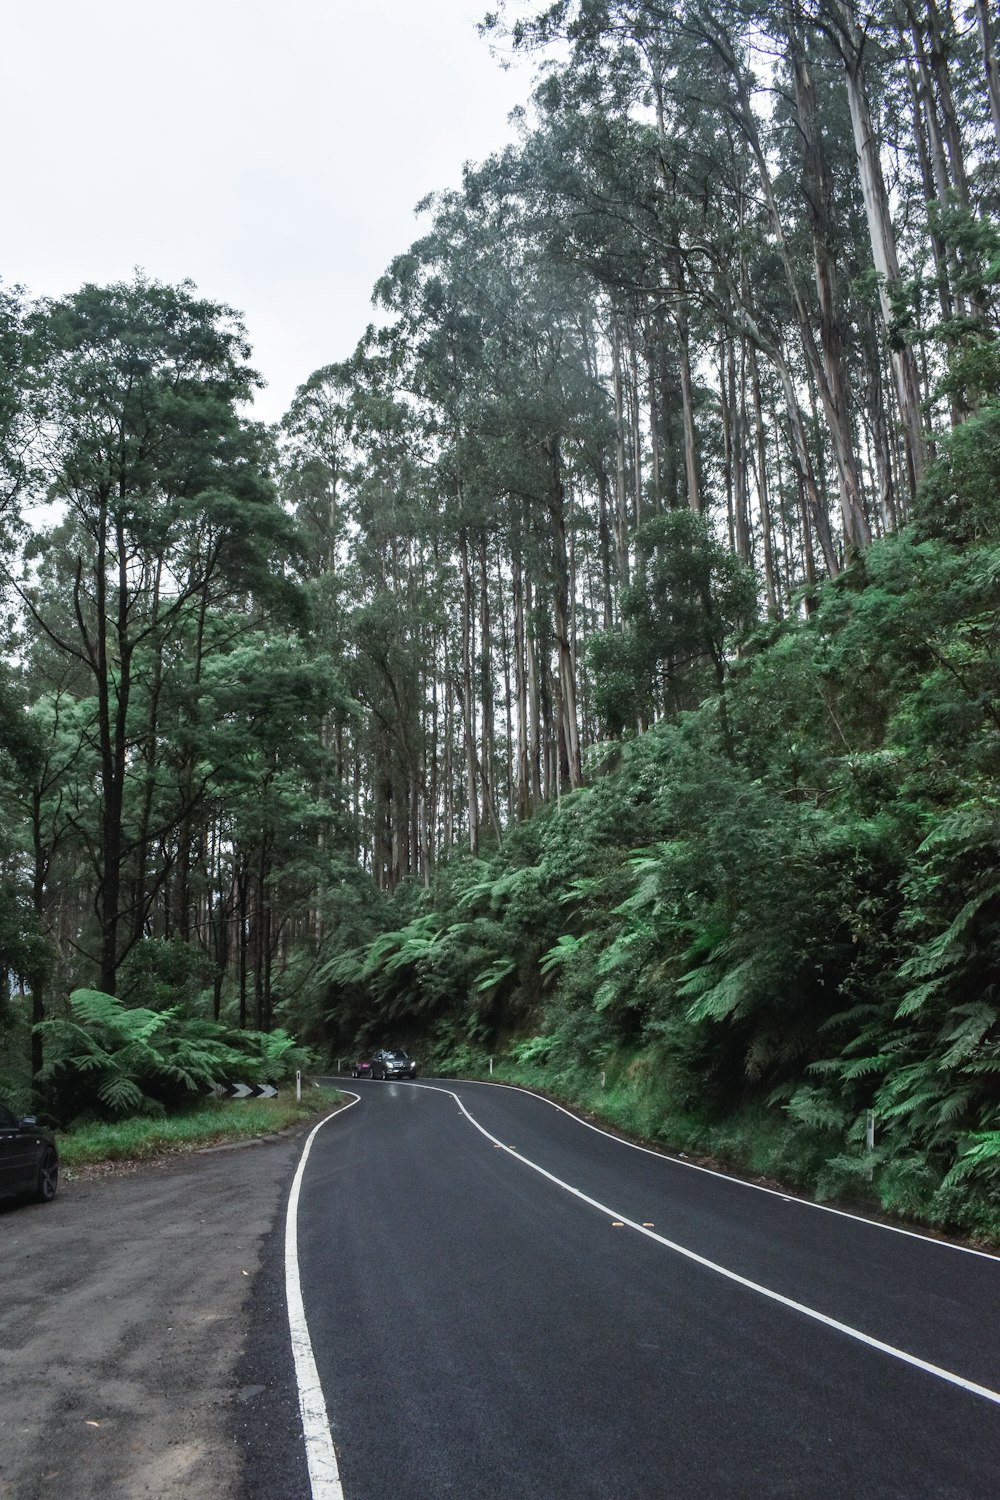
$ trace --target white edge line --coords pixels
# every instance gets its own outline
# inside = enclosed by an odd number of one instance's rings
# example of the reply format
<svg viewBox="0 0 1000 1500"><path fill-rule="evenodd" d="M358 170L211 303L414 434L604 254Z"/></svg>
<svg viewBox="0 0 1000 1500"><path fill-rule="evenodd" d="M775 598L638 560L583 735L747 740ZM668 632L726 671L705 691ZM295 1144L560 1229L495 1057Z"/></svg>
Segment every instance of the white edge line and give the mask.
<svg viewBox="0 0 1000 1500"><path fill-rule="evenodd" d="M285 1280L287 1312L312 1500L343 1500L343 1491L324 1398L305 1316L298 1261L297 1232L297 1215L301 1184L313 1140L323 1126L360 1101L360 1096L353 1095L350 1102L319 1121L307 1138L292 1183L286 1213L285 1240Z"/></svg>
<svg viewBox="0 0 1000 1500"><path fill-rule="evenodd" d="M704 1166L666 1151L640 1145L595 1124L545 1096L525 1086L491 1080L455 1079L456 1083L498 1088L528 1095L566 1115L578 1124L628 1148L687 1169L709 1175L729 1183L776 1197L784 1201L844 1218L879 1229L918 1240L926 1244L997 1262L1000 1255L854 1213L745 1179L737 1175Z"/></svg>
<svg viewBox="0 0 1000 1500"><path fill-rule="evenodd" d="M690 1261L750 1291L760 1295L880 1352L1000 1406L1000 1393L919 1358L749 1279L674 1242L590 1197L499 1140L475 1120L459 1096L452 1089L426 1084L422 1087L441 1092L452 1097L471 1124L495 1146L582 1202Z"/></svg>

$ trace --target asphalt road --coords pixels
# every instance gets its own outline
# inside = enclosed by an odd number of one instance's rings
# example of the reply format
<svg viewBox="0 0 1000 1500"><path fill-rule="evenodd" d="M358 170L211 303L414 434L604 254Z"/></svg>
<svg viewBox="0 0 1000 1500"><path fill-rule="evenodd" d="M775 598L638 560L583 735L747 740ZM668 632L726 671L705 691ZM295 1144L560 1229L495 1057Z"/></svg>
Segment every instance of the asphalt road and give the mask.
<svg viewBox="0 0 1000 1500"><path fill-rule="evenodd" d="M825 1212L629 1148L527 1094L479 1085L359 1083L360 1102L321 1127L304 1168L297 1219L301 1286L347 1500L529 1497L670 1500L753 1497L1000 1500L1000 1405L901 1357L906 1354L974 1385L1000 1391L997 1310L1000 1262ZM65 1184L53 1205L0 1205L0 1500L311 1500L286 1309L286 1205L305 1135L248 1148L169 1160L131 1173Z"/></svg>
<svg viewBox="0 0 1000 1500"><path fill-rule="evenodd" d="M1000 1495L1000 1404L970 1386L1000 1393L1000 1261L822 1210L637 1150L587 1126L532 1095L486 1085L360 1082L361 1101L318 1132L305 1170L299 1216L299 1260L305 1309L347 1500L493 1500L515 1494L521 1500L723 1500L736 1496L821 1500L993 1500Z"/></svg>

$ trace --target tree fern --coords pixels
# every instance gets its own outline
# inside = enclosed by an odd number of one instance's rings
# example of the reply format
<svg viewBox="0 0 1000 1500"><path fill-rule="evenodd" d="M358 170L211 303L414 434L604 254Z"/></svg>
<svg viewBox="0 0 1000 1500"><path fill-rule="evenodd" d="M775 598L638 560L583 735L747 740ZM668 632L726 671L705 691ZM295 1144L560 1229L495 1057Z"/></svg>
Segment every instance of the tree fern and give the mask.
<svg viewBox="0 0 1000 1500"><path fill-rule="evenodd" d="M550 979L561 966L575 955L587 940L587 934L580 938L565 934L558 938L557 942L541 957L539 964L539 969L543 978Z"/></svg>
<svg viewBox="0 0 1000 1500"><path fill-rule="evenodd" d="M46 1062L39 1079L52 1089L58 1110L71 1114L92 1106L112 1115L155 1109L198 1093L247 1064L253 1072L253 1060L228 1042L226 1028L214 1022L181 1018L173 1011L154 1012L140 1007L128 1008L120 999L92 990L79 990L70 995L71 1018L57 1018L39 1024L45 1040Z"/></svg>
<svg viewBox="0 0 1000 1500"><path fill-rule="evenodd" d="M473 982L473 987L475 991L481 994L491 993L497 990L503 982L516 973L517 969L517 961L512 958L497 958L486 969L477 974Z"/></svg>
<svg viewBox="0 0 1000 1500"><path fill-rule="evenodd" d="M1000 1184L1000 1130L992 1130L974 1134L958 1160L945 1176L942 1187L946 1189L975 1177L990 1185Z"/></svg>
<svg viewBox="0 0 1000 1500"><path fill-rule="evenodd" d="M697 970L685 975L678 984L678 993L685 996L698 995L697 999L688 1006L686 1013L688 1020L695 1025L705 1020L722 1020L741 1011L752 1004L757 992L756 978L757 960L750 956L720 976L704 970Z"/></svg>

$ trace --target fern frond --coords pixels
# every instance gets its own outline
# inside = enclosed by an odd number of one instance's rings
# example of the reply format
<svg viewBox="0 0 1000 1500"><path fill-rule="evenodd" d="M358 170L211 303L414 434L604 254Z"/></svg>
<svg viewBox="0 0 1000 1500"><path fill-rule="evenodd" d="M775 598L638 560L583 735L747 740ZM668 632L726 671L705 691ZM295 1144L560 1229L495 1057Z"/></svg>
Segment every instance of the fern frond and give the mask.
<svg viewBox="0 0 1000 1500"><path fill-rule="evenodd" d="M739 1011L753 995L756 987L749 982L756 966L756 959L751 957L744 960L712 983L714 976L701 969L685 976L678 984L678 992L685 995L701 993L700 998L687 1008L686 1014L689 1021L696 1024L704 1020L721 1020Z"/></svg>
<svg viewBox="0 0 1000 1500"><path fill-rule="evenodd" d="M806 1086L798 1089L784 1106L785 1111L794 1119L809 1128L824 1129L842 1129L845 1123L846 1115L844 1108L836 1104L824 1091Z"/></svg>
<svg viewBox="0 0 1000 1500"><path fill-rule="evenodd" d="M936 1120L939 1125L949 1124L962 1115L967 1109L974 1096L972 1089L967 1087L955 1091L947 1096L940 1104L936 1112Z"/></svg>
<svg viewBox="0 0 1000 1500"><path fill-rule="evenodd" d="M111 1109L118 1113L125 1113L130 1110L140 1110L144 1100L144 1094L133 1078L116 1075L105 1080L97 1089L98 1098Z"/></svg>
<svg viewBox="0 0 1000 1500"><path fill-rule="evenodd" d="M478 993L486 993L496 989L505 980L517 972L517 961L512 958L498 958L478 975L473 982L473 990Z"/></svg>
<svg viewBox="0 0 1000 1500"><path fill-rule="evenodd" d="M882 1053L855 1060L842 1064L841 1075L846 1082L875 1073L881 1073L891 1066L895 1060L892 1054Z"/></svg>
<svg viewBox="0 0 1000 1500"><path fill-rule="evenodd" d="M904 1019L919 1012L927 1002L942 991L946 982L946 976L932 979L908 992L898 1006L895 1013L896 1019Z"/></svg>
<svg viewBox="0 0 1000 1500"><path fill-rule="evenodd" d="M989 1181L1000 1179L1000 1131L976 1132L971 1138L973 1143L946 1175L941 1188L947 1188L967 1179L971 1175L980 1173Z"/></svg>
<svg viewBox="0 0 1000 1500"><path fill-rule="evenodd" d="M539 963L539 970L543 978L548 979L561 964L574 955L587 940L587 934L580 938L571 935L565 934L559 937L556 942L542 957Z"/></svg>
<svg viewBox="0 0 1000 1500"><path fill-rule="evenodd" d="M879 1113L884 1119L899 1118L914 1114L925 1106L937 1104L940 1098L940 1093L933 1089L924 1089L894 1103L886 1104L880 1103Z"/></svg>

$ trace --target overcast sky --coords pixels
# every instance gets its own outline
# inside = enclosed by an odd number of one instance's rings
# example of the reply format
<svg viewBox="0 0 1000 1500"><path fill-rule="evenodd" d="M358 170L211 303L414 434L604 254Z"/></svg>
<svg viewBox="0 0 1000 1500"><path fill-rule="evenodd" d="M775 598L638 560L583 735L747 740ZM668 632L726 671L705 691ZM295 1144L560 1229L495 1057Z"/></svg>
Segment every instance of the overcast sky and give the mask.
<svg viewBox="0 0 1000 1500"><path fill-rule="evenodd" d="M85 283L129 279L137 266L159 281L193 280L204 295L242 310L267 389L258 400L259 416L276 421L311 370L350 354L372 315L370 296L376 277L421 231L413 207L427 192L460 184L462 162L481 159L513 137L506 117L530 92L524 65L504 73L474 29L488 0L163 0L10 0L1 7L0 114L5 150L0 277L37 295L62 295Z"/></svg>

